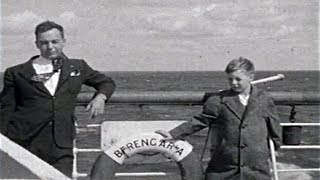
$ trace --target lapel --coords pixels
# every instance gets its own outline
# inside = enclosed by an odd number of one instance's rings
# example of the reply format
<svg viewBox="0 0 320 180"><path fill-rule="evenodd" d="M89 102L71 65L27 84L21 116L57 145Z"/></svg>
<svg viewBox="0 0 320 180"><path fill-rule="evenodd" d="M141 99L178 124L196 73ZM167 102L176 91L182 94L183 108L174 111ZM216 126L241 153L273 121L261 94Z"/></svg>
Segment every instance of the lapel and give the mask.
<svg viewBox="0 0 320 180"><path fill-rule="evenodd" d="M46 94L51 96L50 92L47 89L42 82L38 82L31 80L32 77L36 75L36 73L34 69L32 64L33 60L39 57L40 56L34 56L22 66L22 68L19 73L22 77L26 79L27 81L28 82L34 86L40 91Z"/></svg>
<svg viewBox="0 0 320 180"><path fill-rule="evenodd" d="M63 54L62 60L62 64L60 76L59 81L56 89L56 93L68 79L70 77L70 73L75 70L73 69L75 68L72 64L70 60L64 55Z"/></svg>
<svg viewBox="0 0 320 180"><path fill-rule="evenodd" d="M238 97L238 93L235 92L231 90L229 90L223 95L223 99L222 102L232 114L236 117L241 121L245 110L245 106L242 105Z"/></svg>
<svg viewBox="0 0 320 180"><path fill-rule="evenodd" d="M245 111L243 115L243 120L248 116L250 112L254 112L252 111L257 108L259 103L258 102L259 94L260 96L261 91L259 91L256 87L252 85L251 88L251 92L250 97L248 101L248 105L246 106Z"/></svg>

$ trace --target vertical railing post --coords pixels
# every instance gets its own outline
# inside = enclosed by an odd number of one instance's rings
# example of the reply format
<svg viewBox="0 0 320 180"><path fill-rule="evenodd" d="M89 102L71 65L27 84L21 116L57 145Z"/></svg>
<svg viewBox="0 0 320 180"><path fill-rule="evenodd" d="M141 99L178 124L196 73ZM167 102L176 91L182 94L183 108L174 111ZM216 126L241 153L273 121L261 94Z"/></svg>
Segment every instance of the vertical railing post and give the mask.
<svg viewBox="0 0 320 180"><path fill-rule="evenodd" d="M77 170L77 149L76 142L76 138L74 138L73 141L73 157L74 155L73 162L72 177L72 179L76 180L77 178L78 173ZM75 128L77 131L77 123L75 122L74 124L76 128Z"/></svg>
<svg viewBox="0 0 320 180"><path fill-rule="evenodd" d="M278 174L276 158L275 149L273 141L269 138L269 143L271 155L272 168L273 170L274 180L279 180L278 178Z"/></svg>

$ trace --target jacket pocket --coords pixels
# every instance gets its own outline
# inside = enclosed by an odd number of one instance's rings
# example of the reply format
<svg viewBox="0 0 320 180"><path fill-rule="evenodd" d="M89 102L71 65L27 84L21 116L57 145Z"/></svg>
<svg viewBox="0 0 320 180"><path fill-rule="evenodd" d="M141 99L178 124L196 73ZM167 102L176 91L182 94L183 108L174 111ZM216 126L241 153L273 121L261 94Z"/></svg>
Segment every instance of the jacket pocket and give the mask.
<svg viewBox="0 0 320 180"><path fill-rule="evenodd" d="M79 93L81 89L82 85L82 81L80 76L76 76L72 77L69 77L67 84L68 82L68 91L72 93Z"/></svg>

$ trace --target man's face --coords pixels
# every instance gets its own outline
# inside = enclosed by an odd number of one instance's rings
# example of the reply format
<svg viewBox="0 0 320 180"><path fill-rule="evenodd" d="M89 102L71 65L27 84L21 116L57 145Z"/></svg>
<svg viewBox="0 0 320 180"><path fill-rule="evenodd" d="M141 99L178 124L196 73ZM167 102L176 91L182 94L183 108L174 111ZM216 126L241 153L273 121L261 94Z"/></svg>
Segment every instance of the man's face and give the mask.
<svg viewBox="0 0 320 180"><path fill-rule="evenodd" d="M240 69L238 70L233 72L229 74L227 74L229 84L231 89L232 89L236 92L241 93L250 93L251 87L251 81L253 81L254 77L254 75L253 74L242 69Z"/></svg>
<svg viewBox="0 0 320 180"><path fill-rule="evenodd" d="M53 60L61 56L63 52L63 48L65 44L65 40L62 36L60 31L57 29L51 29L51 30L38 34L37 38L36 43L37 48L40 50L40 54L45 58L51 60Z"/></svg>

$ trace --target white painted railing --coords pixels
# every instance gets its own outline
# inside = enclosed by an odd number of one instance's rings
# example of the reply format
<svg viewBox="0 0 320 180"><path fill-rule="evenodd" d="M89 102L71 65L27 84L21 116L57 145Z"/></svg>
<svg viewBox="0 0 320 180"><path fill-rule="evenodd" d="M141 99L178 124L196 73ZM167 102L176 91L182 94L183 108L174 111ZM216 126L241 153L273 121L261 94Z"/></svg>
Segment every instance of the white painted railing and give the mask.
<svg viewBox="0 0 320 180"><path fill-rule="evenodd" d="M277 165L276 157L274 151L274 146L272 142L272 140L270 144L271 146L271 153L272 163L273 161L272 167L275 180L278 180L278 173L281 172L320 172L320 168L310 168L288 169L277 169L276 163ZM170 174L171 173L163 172L146 172L142 173L117 173L114 175L118 177L123 176L129 176L133 177L140 176L138 177L157 176L166 176ZM100 152L103 150L99 149L79 149L75 147L74 150L74 154L75 156L73 178L81 177L85 177L89 175L85 173L78 173L76 169L77 164L77 160L76 156L78 152ZM320 145L283 145L279 148L284 149L315 149L320 150ZM279 125L284 126L320 126L320 123L282 123ZM85 128L100 127L100 124L88 124L90 125L82 126L78 127Z"/></svg>
<svg viewBox="0 0 320 180"><path fill-rule="evenodd" d="M27 150L15 143L5 136L0 133L0 148L5 154L19 163L28 169L35 175L41 179L54 179L65 180L69 180L70 178L65 175L46 162L36 156Z"/></svg>
<svg viewBox="0 0 320 180"><path fill-rule="evenodd" d="M320 145L285 145L281 146L281 149L315 149L320 150ZM298 172L296 171L305 172L320 172L320 168L300 168L298 169L279 169L276 171L281 172ZM320 126L320 123L281 123L281 126Z"/></svg>

